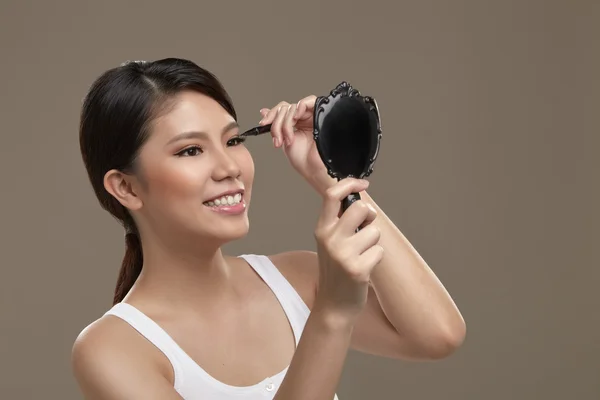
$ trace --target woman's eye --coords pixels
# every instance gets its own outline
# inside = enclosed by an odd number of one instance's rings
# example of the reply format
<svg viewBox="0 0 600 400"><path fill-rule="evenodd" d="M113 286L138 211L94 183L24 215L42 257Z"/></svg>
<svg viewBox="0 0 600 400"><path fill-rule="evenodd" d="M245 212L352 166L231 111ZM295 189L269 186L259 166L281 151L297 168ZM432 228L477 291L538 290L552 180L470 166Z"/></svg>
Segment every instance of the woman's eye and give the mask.
<svg viewBox="0 0 600 400"><path fill-rule="evenodd" d="M229 140L227 143L230 146L236 146L245 142L246 138L245 137L237 136L239 137L235 137Z"/></svg>
<svg viewBox="0 0 600 400"><path fill-rule="evenodd" d="M201 148L197 146L192 146L194 147L189 147L185 149L178 153L177 154L178 156L185 157L189 157L196 156L202 153L202 149Z"/></svg>

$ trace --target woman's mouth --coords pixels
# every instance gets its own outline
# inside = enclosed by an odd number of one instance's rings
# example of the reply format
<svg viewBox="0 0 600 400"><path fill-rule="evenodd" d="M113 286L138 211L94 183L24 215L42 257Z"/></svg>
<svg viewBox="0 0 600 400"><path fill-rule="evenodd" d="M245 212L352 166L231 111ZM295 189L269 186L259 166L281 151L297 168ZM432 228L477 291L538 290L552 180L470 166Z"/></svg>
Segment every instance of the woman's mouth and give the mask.
<svg viewBox="0 0 600 400"><path fill-rule="evenodd" d="M235 194L222 196L222 197L202 203L213 211L226 214L239 214L245 211L246 205L240 192Z"/></svg>

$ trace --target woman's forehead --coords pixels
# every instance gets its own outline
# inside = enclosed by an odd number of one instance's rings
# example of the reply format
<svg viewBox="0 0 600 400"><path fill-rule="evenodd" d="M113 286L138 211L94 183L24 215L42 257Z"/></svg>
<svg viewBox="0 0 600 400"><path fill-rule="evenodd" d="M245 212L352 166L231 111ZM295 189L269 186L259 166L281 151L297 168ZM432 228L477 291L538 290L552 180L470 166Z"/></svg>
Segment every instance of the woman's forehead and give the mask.
<svg viewBox="0 0 600 400"><path fill-rule="evenodd" d="M187 91L175 96L169 106L153 123L153 133L160 133L164 140L170 140L171 137L185 132L191 132L196 131L219 135L224 127L235 121L233 117L218 103L213 99L200 93Z"/></svg>

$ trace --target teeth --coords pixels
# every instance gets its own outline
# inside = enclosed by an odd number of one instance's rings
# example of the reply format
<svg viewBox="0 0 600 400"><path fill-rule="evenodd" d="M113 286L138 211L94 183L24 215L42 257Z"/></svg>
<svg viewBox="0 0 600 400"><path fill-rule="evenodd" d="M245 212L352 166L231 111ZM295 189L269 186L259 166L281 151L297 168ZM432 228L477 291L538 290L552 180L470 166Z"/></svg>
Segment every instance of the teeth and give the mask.
<svg viewBox="0 0 600 400"><path fill-rule="evenodd" d="M238 193L234 195L232 195L224 196L218 199L216 199L212 201L206 202L205 204L211 207L220 206L229 206L239 204L242 198L242 194Z"/></svg>

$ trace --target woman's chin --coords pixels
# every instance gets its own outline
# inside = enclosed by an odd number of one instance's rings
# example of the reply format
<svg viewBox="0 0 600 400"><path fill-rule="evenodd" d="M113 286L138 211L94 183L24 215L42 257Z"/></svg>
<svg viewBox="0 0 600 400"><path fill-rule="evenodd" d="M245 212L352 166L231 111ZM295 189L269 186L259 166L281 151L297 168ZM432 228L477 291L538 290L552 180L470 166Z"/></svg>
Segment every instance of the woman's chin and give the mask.
<svg viewBox="0 0 600 400"><path fill-rule="evenodd" d="M211 210L208 212L203 212L194 218L185 220L185 215L181 215L181 224L186 226L187 234L194 236L193 242L199 241L209 246L220 246L229 242L243 238L249 233L249 220L247 210L235 215L230 215L217 212Z"/></svg>
<svg viewBox="0 0 600 400"><path fill-rule="evenodd" d="M205 235L213 238L217 241L223 244L244 238L248 234L249 230L249 226L248 219L244 217L244 220L234 222L230 221L226 223L212 225L207 231Z"/></svg>
<svg viewBox="0 0 600 400"><path fill-rule="evenodd" d="M248 234L249 230L246 228L247 229L242 229L227 231L220 232L219 237L223 243L225 243L237 240L244 238Z"/></svg>

